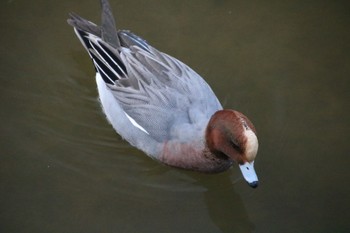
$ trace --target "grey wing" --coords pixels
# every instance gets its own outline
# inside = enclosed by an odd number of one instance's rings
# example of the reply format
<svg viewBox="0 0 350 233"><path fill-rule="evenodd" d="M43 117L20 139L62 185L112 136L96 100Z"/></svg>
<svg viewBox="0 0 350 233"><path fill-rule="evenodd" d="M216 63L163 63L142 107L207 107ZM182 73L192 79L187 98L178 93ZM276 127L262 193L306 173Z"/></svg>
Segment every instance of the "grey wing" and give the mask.
<svg viewBox="0 0 350 233"><path fill-rule="evenodd" d="M148 51L138 46L133 46L128 49L121 50L120 57L126 68L128 78L116 80L115 85L108 85L113 91L114 95L126 113L148 132L156 141L162 141L170 139L175 128L185 125L199 125L210 118L214 112L222 108L214 93L208 85L199 75L186 65L178 60L166 54L160 52L148 45Z"/></svg>
<svg viewBox="0 0 350 233"><path fill-rule="evenodd" d="M222 107L208 84L194 71L180 61L151 47L146 41L132 33L124 30L116 31L114 27L114 22L107 22L113 19L107 11L101 27L75 14L70 14L69 24L73 26L78 37L88 52L96 69L110 89L120 105L128 116L148 132L150 136L159 142L166 140L171 137L172 127L180 127L184 124L199 124L203 121L208 120L213 113ZM118 41L112 43L113 39Z"/></svg>

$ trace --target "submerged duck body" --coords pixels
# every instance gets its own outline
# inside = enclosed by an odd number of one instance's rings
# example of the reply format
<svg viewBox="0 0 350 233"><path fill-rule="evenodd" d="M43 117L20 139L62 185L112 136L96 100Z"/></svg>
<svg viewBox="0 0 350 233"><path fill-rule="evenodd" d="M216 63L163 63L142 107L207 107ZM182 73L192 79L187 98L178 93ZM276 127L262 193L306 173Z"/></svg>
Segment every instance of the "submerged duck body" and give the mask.
<svg viewBox="0 0 350 233"><path fill-rule="evenodd" d="M96 80L100 101L104 112L108 120L116 131L131 144L144 152L151 157L168 165L191 170L210 173L221 172L228 169L235 162L239 164L243 175L247 182L253 187L257 186L258 180L254 170L254 161L258 148L258 142L255 128L248 118L241 113L233 110L223 110L221 105L214 93L209 86L196 72L180 61L150 46L146 41L127 30L116 30L115 24L111 9L107 0L101 0L102 12L102 25L99 26L72 13L67 22L73 26L78 37L92 59L96 72Z"/></svg>

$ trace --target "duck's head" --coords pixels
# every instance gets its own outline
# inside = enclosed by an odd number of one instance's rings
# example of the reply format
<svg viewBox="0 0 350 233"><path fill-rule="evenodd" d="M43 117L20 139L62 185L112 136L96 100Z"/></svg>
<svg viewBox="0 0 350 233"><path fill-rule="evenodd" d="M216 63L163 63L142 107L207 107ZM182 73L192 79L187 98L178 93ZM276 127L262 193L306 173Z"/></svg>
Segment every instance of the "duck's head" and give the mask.
<svg viewBox="0 0 350 233"><path fill-rule="evenodd" d="M254 188L258 187L258 179L254 169L254 162L258 149L258 141L255 128L248 118L240 112L232 110L219 110L211 117L206 130L206 140L209 150L215 155L222 158L227 158L232 160L239 164L243 176L250 186Z"/></svg>

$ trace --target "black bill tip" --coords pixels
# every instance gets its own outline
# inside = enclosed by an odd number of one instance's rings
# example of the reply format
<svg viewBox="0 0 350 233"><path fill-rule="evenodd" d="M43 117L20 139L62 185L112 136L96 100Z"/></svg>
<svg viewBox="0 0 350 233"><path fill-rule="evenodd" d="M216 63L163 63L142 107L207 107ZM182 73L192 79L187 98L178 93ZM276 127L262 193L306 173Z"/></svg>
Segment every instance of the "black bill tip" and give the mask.
<svg viewBox="0 0 350 233"><path fill-rule="evenodd" d="M248 183L250 187L255 188L257 188L259 183L258 181L254 181L250 183Z"/></svg>

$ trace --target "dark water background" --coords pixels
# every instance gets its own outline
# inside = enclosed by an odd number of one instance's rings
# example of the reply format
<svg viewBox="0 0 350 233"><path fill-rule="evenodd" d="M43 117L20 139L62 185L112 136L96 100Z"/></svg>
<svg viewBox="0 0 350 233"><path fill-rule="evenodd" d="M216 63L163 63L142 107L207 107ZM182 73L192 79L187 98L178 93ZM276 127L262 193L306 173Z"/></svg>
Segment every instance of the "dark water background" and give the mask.
<svg viewBox="0 0 350 233"><path fill-rule="evenodd" d="M237 167L218 175L207 175L174 169L156 163L121 139L106 121L99 108L92 64L70 27L66 23L67 13L73 11L98 23L100 16L99 3L95 0L80 1L4 0L0 3L0 81L0 131L0 232L254 232L302 232L350 232L350 174L349 169L350 103L350 5L348 1L235 1L216 0L172 1L110 0L120 28L129 29L144 37L155 47L176 57L188 64L205 78L226 108L234 108L247 114L257 127L260 145L256 168L262 185L254 191L245 184Z"/></svg>

